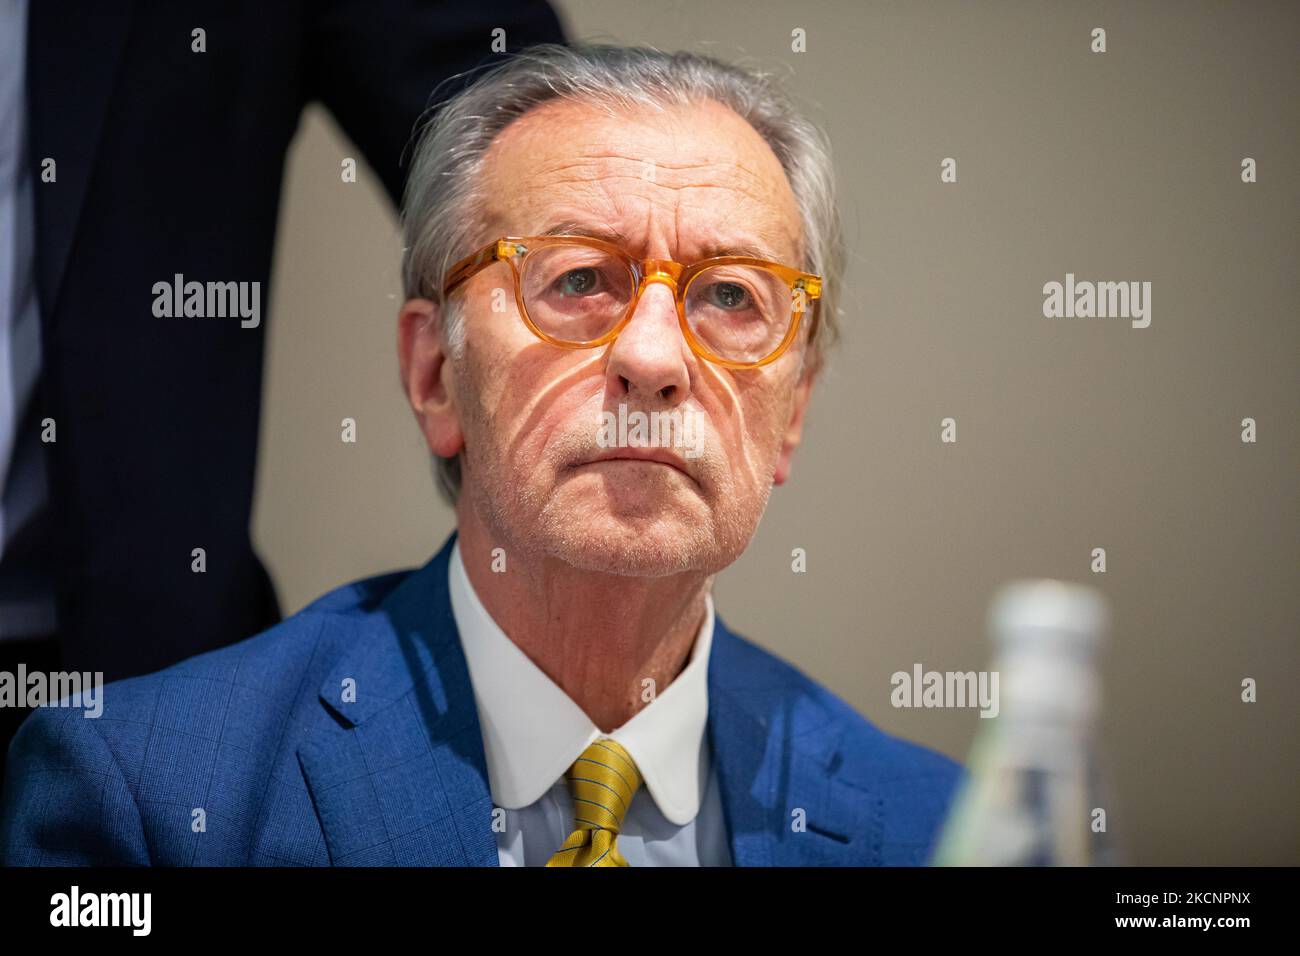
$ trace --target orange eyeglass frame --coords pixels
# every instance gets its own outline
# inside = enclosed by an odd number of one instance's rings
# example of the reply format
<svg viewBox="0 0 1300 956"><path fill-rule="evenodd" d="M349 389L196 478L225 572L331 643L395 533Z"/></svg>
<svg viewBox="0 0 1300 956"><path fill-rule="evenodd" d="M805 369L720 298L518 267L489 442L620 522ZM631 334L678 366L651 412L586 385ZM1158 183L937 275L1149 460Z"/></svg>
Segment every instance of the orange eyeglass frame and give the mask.
<svg viewBox="0 0 1300 956"><path fill-rule="evenodd" d="M594 237L556 235L535 237L502 237L453 265L446 274L443 291L444 297L481 270L498 261L507 262L513 275L516 301L520 317L538 338L560 348L577 349L598 347L614 340L631 319L645 289L653 282L663 282L673 288L681 330L692 351L706 360L730 369L748 369L761 367L777 360L795 339L806 309L793 308L790 325L782 341L771 354L756 362L739 362L714 355L698 341L690 329L685 313L685 293L692 279L707 268L723 265L747 265L765 268L790 285L792 293L803 292L803 299L813 300L815 310L823 288L821 277L769 260L740 256L715 257L686 265L665 259L637 259L616 245ZM636 292L626 312L609 332L593 340L577 343L557 339L537 327L529 316L524 304L519 262L531 251L553 244L580 244L615 255L628 265L637 282Z"/></svg>

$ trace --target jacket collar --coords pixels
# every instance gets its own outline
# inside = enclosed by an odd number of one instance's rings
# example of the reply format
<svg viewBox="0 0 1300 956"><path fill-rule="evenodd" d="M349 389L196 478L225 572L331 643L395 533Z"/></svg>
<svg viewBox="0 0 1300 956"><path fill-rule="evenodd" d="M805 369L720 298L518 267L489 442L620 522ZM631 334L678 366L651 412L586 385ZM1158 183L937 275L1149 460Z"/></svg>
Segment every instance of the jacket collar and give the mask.
<svg viewBox="0 0 1300 956"><path fill-rule="evenodd" d="M341 631L322 635L322 646L346 646L319 691L320 703L333 717L299 747L299 757L334 865L498 865L486 762L469 673L450 605L448 568L455 532L424 567L406 577L377 607L360 617L325 615L323 627ZM795 673L730 631L717 614L708 667L709 707L708 734L714 757L732 860L738 866L837 864L865 856L859 840L869 840L867 856L878 855L878 802L834 780L841 726L836 718L790 683Z"/></svg>

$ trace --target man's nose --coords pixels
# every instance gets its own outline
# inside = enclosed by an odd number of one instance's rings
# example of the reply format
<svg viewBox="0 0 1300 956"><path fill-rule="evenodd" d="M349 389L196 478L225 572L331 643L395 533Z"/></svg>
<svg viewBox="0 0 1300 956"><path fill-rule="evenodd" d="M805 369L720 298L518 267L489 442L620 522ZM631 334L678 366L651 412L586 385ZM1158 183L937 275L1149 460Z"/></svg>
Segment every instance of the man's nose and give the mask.
<svg viewBox="0 0 1300 956"><path fill-rule="evenodd" d="M656 398L669 399L675 404L685 399L689 386L689 348L684 339L678 323L673 279L665 275L653 274L646 277L644 290L632 316L612 345L608 374L618 376L622 388L647 400Z"/></svg>

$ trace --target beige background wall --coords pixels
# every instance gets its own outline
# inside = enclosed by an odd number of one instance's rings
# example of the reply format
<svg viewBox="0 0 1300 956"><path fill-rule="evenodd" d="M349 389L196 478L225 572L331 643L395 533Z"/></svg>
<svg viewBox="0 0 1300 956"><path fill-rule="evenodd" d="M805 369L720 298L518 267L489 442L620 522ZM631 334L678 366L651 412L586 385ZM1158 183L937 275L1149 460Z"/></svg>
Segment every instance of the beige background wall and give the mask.
<svg viewBox="0 0 1300 956"><path fill-rule="evenodd" d="M964 759L980 722L974 710L894 710L888 676L911 666L961 671L988 666L984 616L991 593L1009 577L1050 576L1095 584L1112 600L1116 623L1105 662L1105 746L1117 798L1109 820L1137 864L1300 863L1296 682L1300 631L1300 431L1297 414L1300 97L1300 7L1286 3L657 3L568 0L559 7L575 38L695 49L776 71L832 135L851 262L845 281L846 338L817 394L791 483L777 490L748 553L717 581L718 610L733 628L792 661L886 729ZM255 533L288 611L353 578L425 562L452 528L452 514L437 500L423 443L399 394L394 344L400 243L393 213L364 166L359 184L340 183L340 158L357 155L323 112L309 114L289 161L275 273ZM1042 285L1070 272L1080 279L1152 281L1152 325L1136 330L1123 319L1044 319ZM1246 155L1258 160L1259 182L1242 184L1238 166ZM790 573L791 548L808 549L808 574ZM1259 680L1259 702L1239 702L1242 678ZM1089 53L1090 30L1107 29L1109 52ZM358 420L358 444L340 442L341 418ZM1107 548L1108 573L1089 572L1092 548ZM958 443L941 444L939 421L957 419ZM938 164L956 158L958 183L941 184ZM1257 419L1258 443L1241 443L1240 420ZM789 51L794 27L807 30L808 53Z"/></svg>

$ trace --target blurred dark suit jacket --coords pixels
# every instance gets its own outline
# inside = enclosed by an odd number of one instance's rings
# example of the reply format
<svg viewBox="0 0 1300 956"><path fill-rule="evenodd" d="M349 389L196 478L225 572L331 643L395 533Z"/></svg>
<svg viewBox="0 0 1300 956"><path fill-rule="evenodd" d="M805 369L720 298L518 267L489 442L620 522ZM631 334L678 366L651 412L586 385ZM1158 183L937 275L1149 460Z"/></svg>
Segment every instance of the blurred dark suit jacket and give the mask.
<svg viewBox="0 0 1300 956"><path fill-rule="evenodd" d="M45 445L50 473L49 544L59 586L60 640L65 669L103 671L107 680L147 672L260 631L280 618L273 586L250 544L249 530L258 430L269 271L285 155L305 104L319 99L332 113L397 201L403 185L402 154L439 81L502 56L491 54L492 29L504 28L509 52L536 42L564 40L556 15L543 0L499 0L491 4L405 0L186 0L32 0L29 10L28 67L29 159L36 171L37 280L43 327L43 365L38 418L57 422L57 442ZM239 318L156 318L151 287L179 273L188 281L261 282L262 317L259 328L242 328ZM57 182L41 182L41 160L56 159ZM206 549L206 574L191 572L191 551ZM206 53L191 52L191 30L206 30ZM467 82L462 79L438 89L438 100Z"/></svg>

